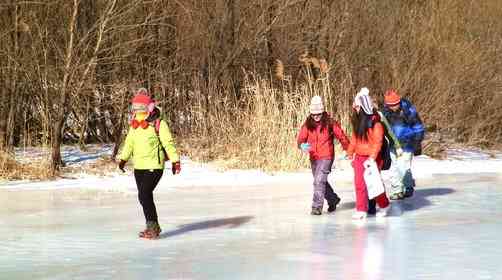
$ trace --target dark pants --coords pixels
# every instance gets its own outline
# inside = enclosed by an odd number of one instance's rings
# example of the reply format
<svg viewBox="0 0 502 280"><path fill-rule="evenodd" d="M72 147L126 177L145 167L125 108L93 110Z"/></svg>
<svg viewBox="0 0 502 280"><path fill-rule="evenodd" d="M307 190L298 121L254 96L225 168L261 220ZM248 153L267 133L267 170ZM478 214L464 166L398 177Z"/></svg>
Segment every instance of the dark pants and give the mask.
<svg viewBox="0 0 502 280"><path fill-rule="evenodd" d="M147 222L158 222L158 218L154 202L153 195L154 190L161 178L164 171L160 169L150 170L139 170L135 169L134 174L138 190L138 195L139 201L142 206L145 218Z"/></svg>
<svg viewBox="0 0 502 280"><path fill-rule="evenodd" d="M338 197L331 186L328 181L328 176L331 171L333 160L311 160L311 167L314 180L313 186L314 190L312 206L314 208L323 208L324 198L329 202L334 201Z"/></svg>
<svg viewBox="0 0 502 280"><path fill-rule="evenodd" d="M373 215L376 214L376 203L375 199L370 199L368 202L368 209L367 214Z"/></svg>

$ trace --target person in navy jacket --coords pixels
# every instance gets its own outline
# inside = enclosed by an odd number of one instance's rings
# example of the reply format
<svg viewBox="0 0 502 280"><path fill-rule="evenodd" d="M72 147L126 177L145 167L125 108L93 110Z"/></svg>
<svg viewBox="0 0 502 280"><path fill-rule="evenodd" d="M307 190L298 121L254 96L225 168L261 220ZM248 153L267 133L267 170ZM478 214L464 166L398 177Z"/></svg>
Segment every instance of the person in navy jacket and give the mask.
<svg viewBox="0 0 502 280"><path fill-rule="evenodd" d="M411 170L411 164L414 155L420 155L422 151L421 147L421 143L424 137L424 126L420 118L414 105L408 100L402 97L394 90L389 90L385 92L384 101L384 105L383 114L389 122L393 132L396 136L401 146L401 150L391 143L391 152L392 164L389 170L391 175L391 181L390 200L402 199L413 195L415 184Z"/></svg>

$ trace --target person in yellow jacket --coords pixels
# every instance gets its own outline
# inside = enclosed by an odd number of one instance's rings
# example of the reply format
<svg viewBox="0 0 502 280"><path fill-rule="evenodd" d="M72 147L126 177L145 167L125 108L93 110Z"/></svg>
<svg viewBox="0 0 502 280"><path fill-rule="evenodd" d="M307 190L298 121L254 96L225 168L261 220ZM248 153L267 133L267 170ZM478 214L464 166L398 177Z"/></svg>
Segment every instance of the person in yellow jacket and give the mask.
<svg viewBox="0 0 502 280"><path fill-rule="evenodd" d="M132 117L130 123L130 127L118 159L120 159L119 165L119 169L125 172L124 168L127 161L132 158L134 169L134 175L138 190L138 197L143 210L146 221L146 229L139 233L139 237L153 239L158 237L161 231L158 221L157 213L153 197L153 192L161 178L163 173L165 161L169 159L172 164L172 170L173 174L179 174L181 170L180 160L169 128L166 122L160 118L160 110L155 107L155 103L148 94L148 90L141 88L131 101L132 105Z"/></svg>

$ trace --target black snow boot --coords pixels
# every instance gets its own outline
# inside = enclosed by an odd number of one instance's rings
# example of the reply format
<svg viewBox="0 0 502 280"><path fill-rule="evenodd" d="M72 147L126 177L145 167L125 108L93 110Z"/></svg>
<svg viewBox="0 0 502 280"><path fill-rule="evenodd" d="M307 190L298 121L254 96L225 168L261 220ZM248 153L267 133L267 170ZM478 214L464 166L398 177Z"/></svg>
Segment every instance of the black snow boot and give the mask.
<svg viewBox="0 0 502 280"><path fill-rule="evenodd" d="M322 213L322 208L320 208L312 207L311 215L321 215Z"/></svg>
<svg viewBox="0 0 502 280"><path fill-rule="evenodd" d="M376 208L376 200L374 199L370 199L368 202L368 209L367 214L370 215L375 215L377 211Z"/></svg>
<svg viewBox="0 0 502 280"><path fill-rule="evenodd" d="M405 199L406 198L413 196L414 193L414 189L412 188L407 188L404 193L403 195Z"/></svg>
<svg viewBox="0 0 502 280"><path fill-rule="evenodd" d="M341 200L338 196L333 200L328 202L328 207L327 212L330 213L335 211L338 204L339 204Z"/></svg>

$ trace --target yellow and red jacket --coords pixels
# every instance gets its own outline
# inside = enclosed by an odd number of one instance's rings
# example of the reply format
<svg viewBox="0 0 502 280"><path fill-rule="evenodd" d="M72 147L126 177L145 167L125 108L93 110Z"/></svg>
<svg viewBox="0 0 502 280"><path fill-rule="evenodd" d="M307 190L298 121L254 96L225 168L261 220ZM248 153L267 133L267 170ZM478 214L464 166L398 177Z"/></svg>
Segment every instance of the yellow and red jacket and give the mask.
<svg viewBox="0 0 502 280"><path fill-rule="evenodd" d="M158 136L153 125L149 125L145 128L140 127L134 128L131 126L129 130L120 154L118 158L127 161L132 157L134 169L146 170L147 169L164 169L164 165L165 157L161 147L164 148L171 162L178 162L179 158L172 135L168 126L164 120L160 121Z"/></svg>

